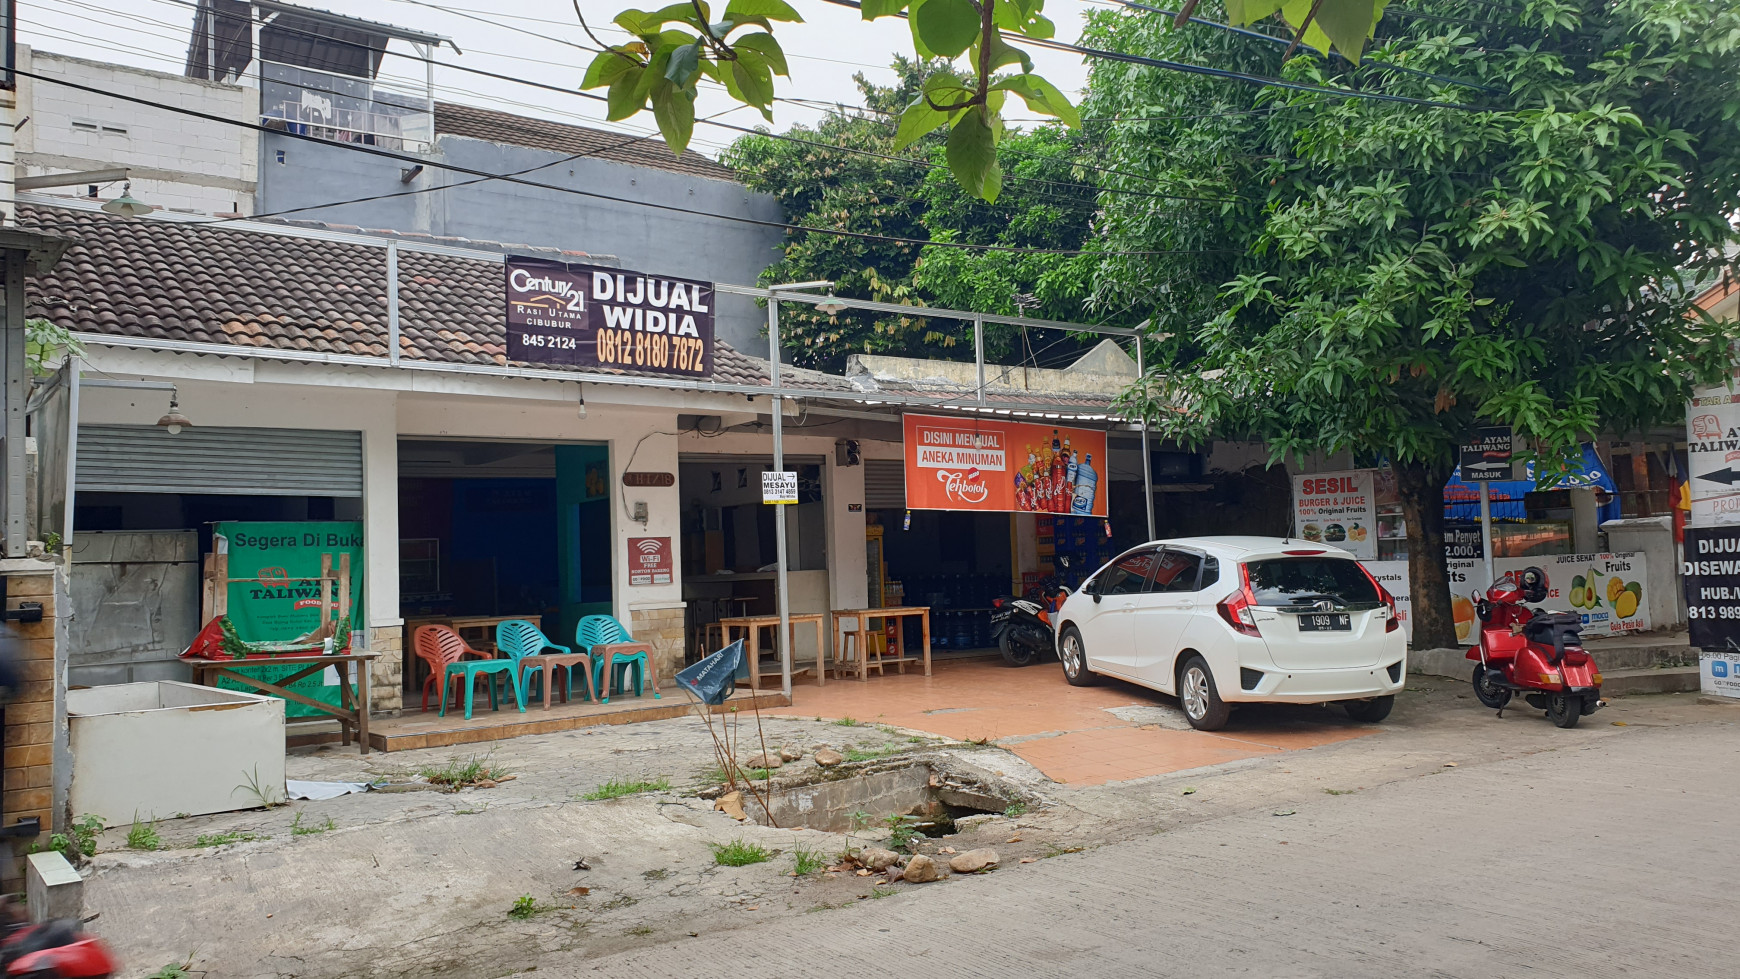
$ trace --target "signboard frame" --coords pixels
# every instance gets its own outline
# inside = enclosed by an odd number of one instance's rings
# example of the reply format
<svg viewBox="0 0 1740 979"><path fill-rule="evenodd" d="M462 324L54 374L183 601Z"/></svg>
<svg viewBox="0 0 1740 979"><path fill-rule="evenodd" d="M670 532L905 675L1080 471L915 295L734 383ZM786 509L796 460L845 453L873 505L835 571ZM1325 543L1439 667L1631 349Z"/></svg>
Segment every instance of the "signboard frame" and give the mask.
<svg viewBox="0 0 1740 979"><path fill-rule="evenodd" d="M716 287L710 282L524 256L508 256L504 263L504 316L507 358L513 361L643 373L685 378L710 378L714 372Z"/></svg>

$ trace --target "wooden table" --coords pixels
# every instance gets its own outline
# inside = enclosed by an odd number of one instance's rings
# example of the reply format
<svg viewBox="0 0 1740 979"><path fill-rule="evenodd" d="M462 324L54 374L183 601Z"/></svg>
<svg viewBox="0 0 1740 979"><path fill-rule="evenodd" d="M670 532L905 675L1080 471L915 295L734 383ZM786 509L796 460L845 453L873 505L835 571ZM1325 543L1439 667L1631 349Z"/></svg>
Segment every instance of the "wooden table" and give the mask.
<svg viewBox="0 0 1740 979"><path fill-rule="evenodd" d="M781 620L778 614L722 618L717 621L724 629L724 640L728 645L735 629L747 630L747 647L746 660L749 665L749 682L752 690L759 690L759 640L761 628L772 628L777 636ZM791 632L786 638L786 649L794 648L796 626L801 623L813 623L818 647L816 671L818 686L825 684L827 660L831 657L832 647L824 637L824 613L789 613ZM794 659L794 673L798 671Z"/></svg>
<svg viewBox="0 0 1740 979"><path fill-rule="evenodd" d="M368 728L371 687L371 666L379 653L368 651L354 651L340 654L302 653L243 659L217 660L194 658L181 660L192 668L196 684L216 686L219 678L228 678L246 687L314 709L337 719L341 727L343 744L349 746L354 734L364 755L370 752ZM338 667L340 705L327 704L286 688L291 684L330 667ZM237 672L237 668L296 665L305 667L275 682L269 682ZM348 675L354 663L357 681L353 691Z"/></svg>
<svg viewBox="0 0 1740 979"><path fill-rule="evenodd" d="M902 619L910 617L920 617L922 628L922 660L925 676L931 676L931 633L929 617L930 607L900 606L899 607L838 610L832 611L832 626L830 642L838 639L842 620L855 620L858 632L859 660L858 670L861 681L868 681L867 663L868 657L868 621L872 619ZM883 663L892 662L899 665L909 662L919 662L921 657L907 656L903 647L898 657L883 657Z"/></svg>

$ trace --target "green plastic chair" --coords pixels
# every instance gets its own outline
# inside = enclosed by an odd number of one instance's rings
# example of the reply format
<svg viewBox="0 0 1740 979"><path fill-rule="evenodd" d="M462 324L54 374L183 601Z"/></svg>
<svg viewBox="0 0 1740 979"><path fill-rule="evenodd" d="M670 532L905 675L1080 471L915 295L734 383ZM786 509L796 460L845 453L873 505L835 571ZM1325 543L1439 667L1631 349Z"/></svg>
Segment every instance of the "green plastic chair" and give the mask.
<svg viewBox="0 0 1740 979"><path fill-rule="evenodd" d="M472 719L476 679L482 678L488 682L492 709L499 710L496 680L498 674L510 683L518 709L522 713L526 711L524 690L519 677L517 660L491 658L467 646L457 632L444 625L431 625L418 628L413 637L414 652L431 665L430 683L425 684L424 711L427 707L428 688L439 676L441 703L439 716L445 716L450 678L464 683L464 718Z"/></svg>
<svg viewBox="0 0 1740 979"><path fill-rule="evenodd" d="M507 620L496 624L496 644L499 651L515 663L516 671L521 677L522 686L526 683L525 676L527 669L536 665L523 662L526 658L540 655L546 650L552 650L560 654L572 654L571 648L556 644L548 639L535 624L526 620ZM541 691L544 671L539 669L531 682L539 686L526 688L526 698L536 697L536 691ZM572 696L572 668L565 666L553 667L569 671L568 685ZM589 694L582 692L582 699L590 699Z"/></svg>
<svg viewBox="0 0 1740 979"><path fill-rule="evenodd" d="M605 685L604 668L605 656L593 656L594 689L599 692L599 704L608 703L611 692L622 693L629 668L634 668L634 690L637 697L642 696L647 666L647 654L643 651L615 653L611 658L613 676L609 685ZM611 615L590 615L582 618L576 629L576 645L589 652L601 645L636 642L623 626ZM654 699L663 699L656 689L653 693Z"/></svg>

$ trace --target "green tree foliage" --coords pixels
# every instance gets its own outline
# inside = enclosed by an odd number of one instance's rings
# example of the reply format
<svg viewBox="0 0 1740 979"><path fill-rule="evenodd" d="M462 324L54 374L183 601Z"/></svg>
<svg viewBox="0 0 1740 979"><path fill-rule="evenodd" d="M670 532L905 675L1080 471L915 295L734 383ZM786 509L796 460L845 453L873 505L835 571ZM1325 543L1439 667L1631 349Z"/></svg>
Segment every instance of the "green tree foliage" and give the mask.
<svg viewBox="0 0 1740 979"><path fill-rule="evenodd" d="M1478 112L1240 85L1106 62L1095 66L1086 115L1129 119L1108 129L1101 152L1109 168L1141 174L1154 191L1226 200L1218 204L1107 198L1102 243L1109 250L1229 248L1225 253L1124 257L1102 268L1096 292L1151 298L1163 365L1127 395L1130 405L1177 439L1265 438L1276 456L1349 449L1364 463L1386 458L1395 466L1409 519L1416 645L1454 644L1442 555L1440 491L1454 464L1454 448L1478 424L1509 424L1551 462L1597 432L1625 432L1679 418L1690 382L1722 374L1732 331L1692 313L1688 278L1734 266L1740 179L1740 0L1426 0L1385 17L1364 65L1304 53L1279 64L1286 47L1160 16L1097 15L1091 33L1098 46L1421 99L1492 107Z"/></svg>
<svg viewBox="0 0 1740 979"><path fill-rule="evenodd" d="M1045 126L1005 137L1006 190L995 205L970 196L950 175L945 134L929 133L907 149L896 151L896 116L932 78L953 72L946 62L896 59L897 84L879 87L858 76L865 110L831 114L815 127L796 126L781 137L757 134L741 138L721 156L748 186L777 197L792 224L899 238L1074 251L1089 237L1096 193L1076 171L1078 136L1060 126ZM972 329L961 321L924 318L923 305L1062 319L1078 317L1092 260L1082 256L1032 252L989 252L798 231L787 239L781 259L762 274L764 283L833 279L838 294L915 307L911 314L895 315L853 310L831 315L794 303L782 307L781 336L799 364L838 371L848 354L857 352L972 359ZM987 355L1002 362L1059 342L1059 337L988 326ZM1067 339L1052 350L1053 356L1080 347Z"/></svg>
<svg viewBox="0 0 1740 979"><path fill-rule="evenodd" d="M995 203L1002 189L1004 169L1000 146L1009 134L1003 110L1012 95L1029 109L1073 127L1080 124L1076 108L1056 86L1035 72L1024 42L1052 40L1056 26L1043 14L1044 0L860 0L863 21L895 16L908 21L914 51L920 59L964 60L964 73L936 72L902 107L895 147L906 147L932 132L947 130L945 163L961 186L976 198ZM776 76L789 76L784 50L774 36L774 24L801 22L803 18L784 0L730 0L717 22L704 0L686 0L650 12L631 8L618 14L613 22L636 38L627 44L607 45L594 34L574 0L579 22L604 50L590 63L581 88L608 90L608 118L616 122L650 109L668 146L679 155L691 139L697 90L704 80L719 84L735 101L758 108L771 123ZM1327 52L1331 44L1355 60L1388 0L1229 0L1228 11L1237 23L1254 23L1273 14L1295 26L1298 40ZM1198 0L1186 0L1178 21L1182 24Z"/></svg>

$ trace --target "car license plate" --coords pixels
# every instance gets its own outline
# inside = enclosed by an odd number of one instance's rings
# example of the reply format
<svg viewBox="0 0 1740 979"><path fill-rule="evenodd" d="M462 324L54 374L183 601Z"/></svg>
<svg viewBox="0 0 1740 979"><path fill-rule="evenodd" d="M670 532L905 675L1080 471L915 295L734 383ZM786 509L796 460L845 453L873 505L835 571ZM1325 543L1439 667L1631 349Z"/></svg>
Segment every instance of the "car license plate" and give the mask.
<svg viewBox="0 0 1740 979"><path fill-rule="evenodd" d="M1331 613L1329 614L1302 614L1298 616L1299 631L1351 631L1351 622L1349 613Z"/></svg>

